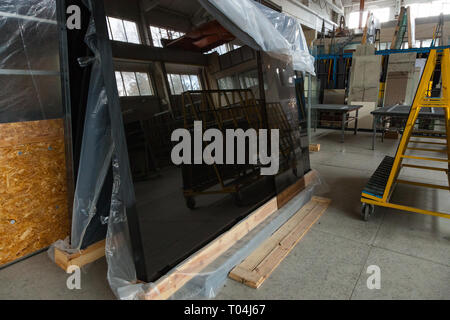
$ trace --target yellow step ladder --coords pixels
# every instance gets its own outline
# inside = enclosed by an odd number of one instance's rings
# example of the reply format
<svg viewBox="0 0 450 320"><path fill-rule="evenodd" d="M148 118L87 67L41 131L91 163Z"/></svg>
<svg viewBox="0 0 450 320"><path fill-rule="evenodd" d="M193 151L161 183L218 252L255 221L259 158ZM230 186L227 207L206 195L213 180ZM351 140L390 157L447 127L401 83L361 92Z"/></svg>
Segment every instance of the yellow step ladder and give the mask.
<svg viewBox="0 0 450 320"><path fill-rule="evenodd" d="M450 191L450 115L449 96L450 74L450 49L445 49L439 52L431 49L417 92L401 139L395 157L386 156L369 181L362 193L362 215L365 221L373 214L375 206L387 207L396 209L446 218L450 218L450 213L432 211L409 206L392 203L390 199L397 183ZM444 112L444 125L446 131L416 130L415 127L419 113L422 108L442 108ZM409 168L417 170L427 170L440 172L447 175L448 185L431 184L405 180L398 178L402 168ZM428 96L428 86L438 63L441 63L441 98L432 98ZM424 152L427 156L418 155L409 153L419 151ZM423 162L437 164L441 166L423 165ZM421 144L427 147L416 147ZM414 161L421 161L417 165ZM406 158L408 163L403 163Z"/></svg>

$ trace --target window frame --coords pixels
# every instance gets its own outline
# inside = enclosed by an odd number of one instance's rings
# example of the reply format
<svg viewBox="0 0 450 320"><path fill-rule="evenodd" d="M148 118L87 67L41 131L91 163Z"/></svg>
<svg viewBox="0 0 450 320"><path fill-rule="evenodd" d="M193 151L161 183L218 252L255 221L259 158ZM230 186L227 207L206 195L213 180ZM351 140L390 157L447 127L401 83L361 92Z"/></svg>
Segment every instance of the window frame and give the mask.
<svg viewBox="0 0 450 320"><path fill-rule="evenodd" d="M162 27L155 25L149 25L148 28L150 33L152 45L154 47L158 47L162 48L163 46L161 40L162 39L175 40L180 38L186 34L185 32L179 31L174 29L170 29L166 27ZM158 42L162 45L160 46L155 44L154 31L153 33L152 28L158 29L159 38L157 38ZM166 38L162 36L161 30L164 30L168 37ZM176 39L173 35L175 33L179 35Z"/></svg>
<svg viewBox="0 0 450 320"><path fill-rule="evenodd" d="M110 16L106 16L106 22L108 30L108 33L110 40L123 42L135 44L143 44L142 38L140 32L139 24L136 21L124 19L122 18ZM116 19L121 21L122 26L124 33L126 41L119 40L115 40L114 37L110 23L110 18ZM132 23L136 26L136 30L138 38L139 43L131 42L130 42L127 34L127 30L125 27L124 21Z"/></svg>
<svg viewBox="0 0 450 320"><path fill-rule="evenodd" d="M120 98L137 97L152 97L156 96L156 94L155 87L153 83L153 79L150 73L149 72L141 71L136 71L118 70L113 71L116 73L116 72L120 74L120 81L121 79L123 90L124 88L125 95L120 96L120 93L119 96ZM127 91L123 77L123 73L133 73L134 75L139 94L140 95L129 95ZM151 93L150 95L146 94L142 94L138 79L136 74L138 73L142 73L147 75L149 85Z"/></svg>
<svg viewBox="0 0 450 320"><path fill-rule="evenodd" d="M169 87L171 95L180 95L184 92L189 91L193 91L202 90L202 88L201 79L199 74L185 73L167 73L167 79L169 83ZM181 84L182 88L183 91L179 93L176 93L174 89L174 85L172 80L172 76L178 76ZM182 76L189 76L189 81L192 89L190 89L186 90L182 78ZM194 89L192 78L193 76L197 77L197 78L199 89Z"/></svg>

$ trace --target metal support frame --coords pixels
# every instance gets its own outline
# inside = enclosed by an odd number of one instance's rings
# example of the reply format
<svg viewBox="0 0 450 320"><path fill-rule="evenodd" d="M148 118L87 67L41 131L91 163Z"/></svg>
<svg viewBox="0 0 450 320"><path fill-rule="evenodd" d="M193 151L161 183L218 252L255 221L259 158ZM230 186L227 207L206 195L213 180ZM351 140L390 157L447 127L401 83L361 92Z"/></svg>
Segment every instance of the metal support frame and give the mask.
<svg viewBox="0 0 450 320"><path fill-rule="evenodd" d="M371 180L373 179L372 187L366 187L362 193L361 201L363 204L363 214L366 220L375 206L380 206L446 218L450 218L450 213L439 212L391 203L390 199L396 185L400 183L435 189L450 190L450 115L449 92L448 87L450 84L450 49L445 49L440 53L436 50L431 50L414 101L394 160L390 169L388 178L383 192L378 192L383 189L377 182L383 181L388 176L383 174L375 173ZM418 131L414 129L421 109L433 107L443 108L445 112L445 132L426 131L426 132ZM414 169L440 171L447 174L449 186L436 185L398 179L402 167L408 167ZM442 98L428 98L428 85L440 59L442 74ZM449 168L417 165L409 163L403 165L403 159L408 159L442 163L446 163ZM412 148L408 146L412 143L438 144L436 145L446 147L439 149ZM427 152L432 152L433 156L428 157L406 154L407 150L421 150ZM420 137L423 139L427 139L431 138L439 141L420 141L416 139L411 140L411 137ZM440 158L436 157L436 151L446 154L447 158ZM381 163L380 168L387 167L386 163ZM371 189L378 191L373 194L367 189ZM372 206L370 209L368 205Z"/></svg>

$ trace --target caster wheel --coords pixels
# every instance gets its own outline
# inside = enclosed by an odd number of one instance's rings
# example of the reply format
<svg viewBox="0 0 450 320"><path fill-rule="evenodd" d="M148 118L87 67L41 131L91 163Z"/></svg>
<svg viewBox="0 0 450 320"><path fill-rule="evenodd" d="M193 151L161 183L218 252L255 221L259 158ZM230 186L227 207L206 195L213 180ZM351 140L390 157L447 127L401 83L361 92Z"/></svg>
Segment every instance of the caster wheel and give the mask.
<svg viewBox="0 0 450 320"><path fill-rule="evenodd" d="M188 208L192 210L195 209L196 205L195 199L192 197L186 197L186 204Z"/></svg>
<svg viewBox="0 0 450 320"><path fill-rule="evenodd" d="M361 211L361 214L364 221L368 221L369 220L371 215L373 215L374 211L375 210L374 205L363 203Z"/></svg>

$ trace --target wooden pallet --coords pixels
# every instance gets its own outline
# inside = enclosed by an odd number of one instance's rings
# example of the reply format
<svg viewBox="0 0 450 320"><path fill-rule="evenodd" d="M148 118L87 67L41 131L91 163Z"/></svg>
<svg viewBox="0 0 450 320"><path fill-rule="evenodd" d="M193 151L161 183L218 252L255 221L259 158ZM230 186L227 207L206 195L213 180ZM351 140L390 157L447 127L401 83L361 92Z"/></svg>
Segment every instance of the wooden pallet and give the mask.
<svg viewBox="0 0 450 320"><path fill-rule="evenodd" d="M318 197L313 197L310 201L248 257L243 262L237 266L229 273L229 277L246 285L253 288L259 288L281 262L302 238L325 211L332 200Z"/></svg>
<svg viewBox="0 0 450 320"><path fill-rule="evenodd" d="M70 254L59 249L55 247L54 254L54 259L56 264L64 270L66 271L69 266L74 265L81 267L95 261L99 259L105 255L105 240L102 240L94 244L81 251L76 253Z"/></svg>

